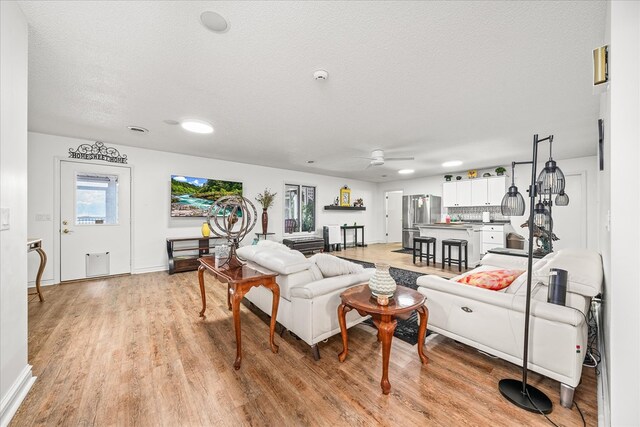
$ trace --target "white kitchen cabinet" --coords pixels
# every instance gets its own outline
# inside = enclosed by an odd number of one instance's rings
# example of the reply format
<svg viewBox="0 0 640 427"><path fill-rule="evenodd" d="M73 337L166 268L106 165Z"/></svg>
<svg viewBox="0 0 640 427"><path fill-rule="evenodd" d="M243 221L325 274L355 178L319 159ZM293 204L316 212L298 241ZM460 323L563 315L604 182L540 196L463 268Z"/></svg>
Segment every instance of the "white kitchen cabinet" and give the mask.
<svg viewBox="0 0 640 427"><path fill-rule="evenodd" d="M492 249L497 248L505 248L505 242L504 225L500 224L489 224L482 227L482 241L481 254L483 255Z"/></svg>
<svg viewBox="0 0 640 427"><path fill-rule="evenodd" d="M453 207L457 206L457 193L456 182L445 182L443 185L443 190L442 203L443 207Z"/></svg>
<svg viewBox="0 0 640 427"><path fill-rule="evenodd" d="M471 206L487 206L488 196L488 190L487 179L481 178L477 178L471 181L471 191L472 193Z"/></svg>
<svg viewBox="0 0 640 427"><path fill-rule="evenodd" d="M501 176L499 177L487 178L487 199L488 205L493 206L500 206L507 189L506 186L506 176Z"/></svg>
<svg viewBox="0 0 640 427"><path fill-rule="evenodd" d="M447 182L443 183L443 194L442 201L443 207L454 207L471 206L472 200L471 180L463 180L465 181Z"/></svg>
<svg viewBox="0 0 640 427"><path fill-rule="evenodd" d="M502 176L503 177L477 178L471 181L471 205L466 205L476 207L499 206L506 191L506 177Z"/></svg>

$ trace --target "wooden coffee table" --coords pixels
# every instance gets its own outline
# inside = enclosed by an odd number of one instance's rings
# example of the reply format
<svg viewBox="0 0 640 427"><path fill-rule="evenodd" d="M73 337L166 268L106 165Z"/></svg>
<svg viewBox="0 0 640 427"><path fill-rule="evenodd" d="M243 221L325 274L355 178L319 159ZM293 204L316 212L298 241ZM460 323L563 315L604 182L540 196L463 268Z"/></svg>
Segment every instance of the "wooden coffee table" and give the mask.
<svg viewBox="0 0 640 427"><path fill-rule="evenodd" d="M389 394L391 387L388 377L388 372L391 343L397 322L396 317L407 318L413 310L417 311L420 317L420 322L418 334L418 354L423 365L428 362L423 350L428 318L428 309L424 304L427 298L415 290L402 286L398 286L395 294L387 306L382 306L377 303L375 297L372 297L368 284L363 284L348 289L340 295L342 303L338 308L338 314L343 344L343 350L338 356L340 362L344 362L348 354L348 339L346 321L346 313L354 309L362 316L371 315L374 323L378 329L378 341L382 341L383 357L381 386L383 394Z"/></svg>
<svg viewBox="0 0 640 427"><path fill-rule="evenodd" d="M278 353L278 347L274 341L275 329L280 293L279 287L275 279L278 273L259 271L246 265L235 268L215 268L214 256L199 258L200 265L198 269L198 276L202 302L202 309L199 317L205 317L206 303L206 297L204 283L204 270L208 271L220 281L227 284L227 299L228 309L232 310L236 340L236 359L233 367L237 370L241 367L242 357L240 311L240 303L244 296L252 287L263 286L271 290L273 295L269 342L273 353Z"/></svg>

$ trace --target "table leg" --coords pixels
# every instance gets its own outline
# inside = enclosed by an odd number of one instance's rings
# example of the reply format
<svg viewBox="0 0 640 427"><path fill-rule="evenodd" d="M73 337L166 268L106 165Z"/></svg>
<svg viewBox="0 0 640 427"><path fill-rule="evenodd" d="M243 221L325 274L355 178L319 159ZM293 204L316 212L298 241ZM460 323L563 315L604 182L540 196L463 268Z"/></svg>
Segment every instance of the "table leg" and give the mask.
<svg viewBox="0 0 640 427"><path fill-rule="evenodd" d="M236 359L234 363L234 367L237 371L241 366L242 357L241 334L240 304L242 299L242 295L236 291L238 289L232 289L233 294L232 297L232 303L233 317L236 340Z"/></svg>
<svg viewBox="0 0 640 427"><path fill-rule="evenodd" d="M357 237L358 231L357 233L357 228L355 228L354 231L354 247L358 248L358 241Z"/></svg>
<svg viewBox="0 0 640 427"><path fill-rule="evenodd" d="M272 309L270 325L270 347L273 353L278 353L278 347L274 341L275 329L277 321L277 315L279 303L280 293L279 287L273 278L273 281L265 285L272 293Z"/></svg>
<svg viewBox="0 0 640 427"><path fill-rule="evenodd" d="M346 313L353 309L343 303L338 307L338 318L340 326L341 331L341 335L343 346L343 350L338 356L340 362L344 362L348 354L348 338L346 320Z"/></svg>
<svg viewBox="0 0 640 427"><path fill-rule="evenodd" d="M428 363L428 359L424 353L424 343L427 326L428 318L428 308L423 305L417 309L420 319L419 329L418 334L418 354L422 363L424 364Z"/></svg>
<svg viewBox="0 0 640 427"><path fill-rule="evenodd" d="M382 319L379 323L379 329L382 340L383 363L382 370L382 378L380 384L384 395L390 394L391 386L389 380L388 373L390 354L392 338L397 324L397 320L393 318L391 319Z"/></svg>
<svg viewBox="0 0 640 427"><path fill-rule="evenodd" d="M227 298L228 310L230 311L232 310L231 299L231 289L230 284L227 284Z"/></svg>
<svg viewBox="0 0 640 427"><path fill-rule="evenodd" d="M201 265L200 265L198 269L198 277L200 290L201 294L202 304L202 309L200 312L200 317L205 317L204 315L206 308L206 297L204 283L204 275L205 267Z"/></svg>
<svg viewBox="0 0 640 427"><path fill-rule="evenodd" d="M37 248L36 251L40 257L40 262L38 270L35 285L36 283L36 290L39 297L40 302L45 302L41 290L41 279L46 265L47 259L46 253L40 248Z"/></svg>
<svg viewBox="0 0 640 427"><path fill-rule="evenodd" d="M347 246L346 235L346 229L341 230L343 231L343 250L346 250Z"/></svg>

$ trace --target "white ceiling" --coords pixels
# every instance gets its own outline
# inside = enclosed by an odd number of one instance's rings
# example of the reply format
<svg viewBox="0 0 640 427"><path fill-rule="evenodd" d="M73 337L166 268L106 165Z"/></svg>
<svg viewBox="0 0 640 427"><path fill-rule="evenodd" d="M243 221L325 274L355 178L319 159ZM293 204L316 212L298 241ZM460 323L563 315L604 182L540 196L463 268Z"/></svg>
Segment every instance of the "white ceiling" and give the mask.
<svg viewBox="0 0 640 427"><path fill-rule="evenodd" d="M591 50L604 43L605 2L170 2L128 1L120 2L19 2L30 24L29 81L29 130L120 144L374 181L398 180L397 169L412 168L417 172L410 178L442 173L442 161L464 160L463 168L492 166L530 158L532 133L555 134L554 152L558 158L594 155L596 150L599 99L592 87ZM190 134L163 121L189 117L209 120L216 129L212 135ZM229 30L221 35L207 30L198 22L201 11L217 11L229 21ZM364 171L368 161L352 157L365 156L380 147L388 157L415 156L416 160L390 163ZM330 72L328 81L314 81L313 71L322 68ZM150 133L138 136L125 128L130 124L150 129Z"/></svg>

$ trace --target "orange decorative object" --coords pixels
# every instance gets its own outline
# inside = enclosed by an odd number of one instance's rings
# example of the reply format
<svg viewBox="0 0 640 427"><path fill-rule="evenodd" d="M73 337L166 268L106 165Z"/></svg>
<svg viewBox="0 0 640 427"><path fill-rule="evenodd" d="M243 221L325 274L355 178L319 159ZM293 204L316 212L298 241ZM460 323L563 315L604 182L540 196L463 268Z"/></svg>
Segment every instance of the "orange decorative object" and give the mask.
<svg viewBox="0 0 640 427"><path fill-rule="evenodd" d="M468 173L468 177L469 179L473 179L477 178L477 170L469 170Z"/></svg>
<svg viewBox="0 0 640 427"><path fill-rule="evenodd" d="M464 276L458 280L459 283L466 284L489 290L501 290L507 287L525 271L521 270L508 270L497 270L477 272Z"/></svg>

